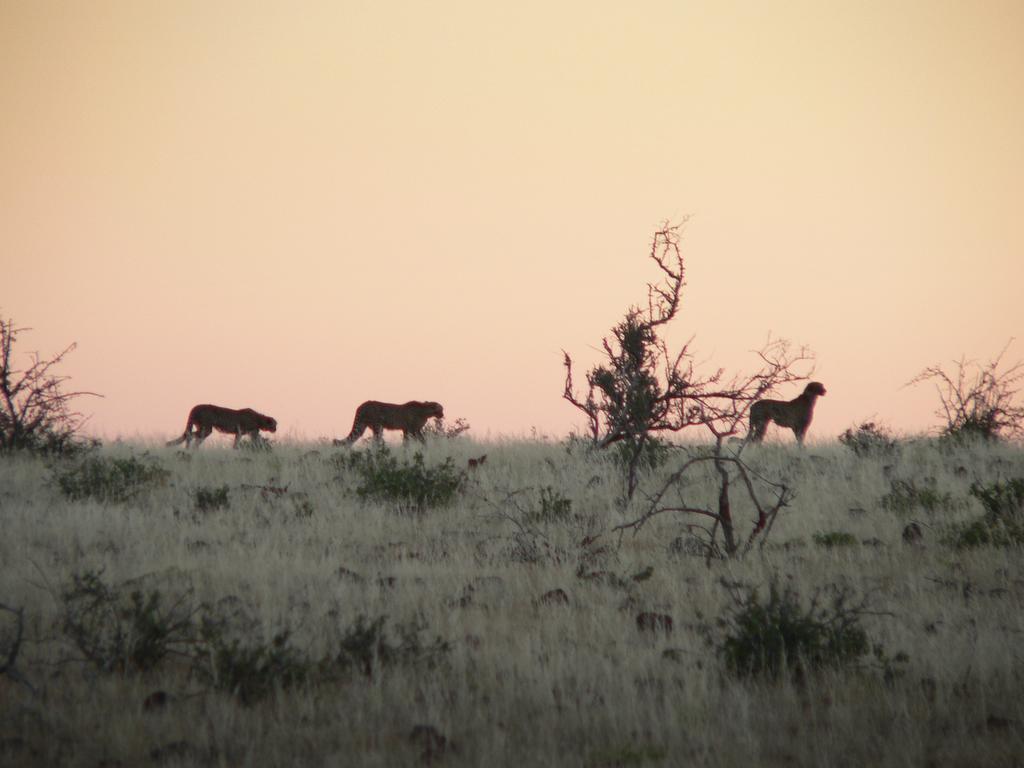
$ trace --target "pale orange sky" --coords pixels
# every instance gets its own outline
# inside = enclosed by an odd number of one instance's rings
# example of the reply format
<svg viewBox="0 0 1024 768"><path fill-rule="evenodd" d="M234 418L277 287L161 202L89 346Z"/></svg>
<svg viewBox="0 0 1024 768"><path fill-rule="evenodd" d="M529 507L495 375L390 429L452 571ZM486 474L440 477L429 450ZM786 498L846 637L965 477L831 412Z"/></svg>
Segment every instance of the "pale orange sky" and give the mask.
<svg viewBox="0 0 1024 768"><path fill-rule="evenodd" d="M101 392L106 399L82 401L93 431L109 437L180 435L188 409L199 401L254 408L277 417L284 436L342 436L362 400L440 400L451 418L465 417L476 435L564 434L581 420L561 396L563 347L586 367L601 339L655 276L646 257L650 235L662 220L693 214L684 238L689 283L670 340L689 339L709 366L746 369L768 332L813 347L828 395L819 405L811 437L833 437L856 421L873 417L903 432L936 425L934 389L900 387L926 366L961 356L989 358L1024 329L1024 86L1024 2L516 2L105 2L0 3L0 313L36 330L20 344L47 354L74 340L80 344L63 369L75 387ZM1024 358L1023 339L1010 347L1009 358Z"/></svg>

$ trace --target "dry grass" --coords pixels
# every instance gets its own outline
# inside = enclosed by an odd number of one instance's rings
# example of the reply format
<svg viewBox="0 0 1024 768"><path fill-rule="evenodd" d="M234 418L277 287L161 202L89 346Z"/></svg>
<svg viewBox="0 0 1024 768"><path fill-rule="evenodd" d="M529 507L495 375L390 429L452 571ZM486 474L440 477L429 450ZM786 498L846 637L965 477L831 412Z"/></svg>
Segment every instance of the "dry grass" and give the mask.
<svg viewBox="0 0 1024 768"><path fill-rule="evenodd" d="M625 766L630 765L1019 765L1024 759L1024 565L1020 548L952 549L940 543L942 527L981 515L969 485L1024 476L1024 451L1010 446L943 452L932 442L905 443L897 457L859 458L834 442L797 449L770 445L748 451L751 462L770 475L787 478L799 495L777 524L766 547L737 562L710 562L671 546L695 520L659 516L635 535L595 537L638 512L618 509L619 477L613 462L548 442L476 443L463 438L430 442L427 465L489 454L452 506L413 515L357 496L355 474L334 460L342 449L285 443L263 454L207 446L191 454L150 446L110 445L99 455L124 458L148 453L172 474L166 482L122 503L65 500L46 461L18 456L0 459L0 604L25 608L25 640L15 668L33 687L0 677L0 763L6 765L503 765ZM450 648L373 669L318 671L305 683L247 705L195 675L190 663L172 657L148 672L101 673L85 662L62 630L62 591L76 574L100 571L104 582L183 596L229 622L237 637L264 645L286 627L293 647L310 660L332 656L357 617L387 617L387 628L418 625L425 646L440 637ZM858 667L776 682L732 678L706 639L732 604L730 584L764 585L775 575L807 595L823 584L852 587L874 611L862 618L871 642L910 657L888 674L868 657ZM948 495L953 502L936 511L887 511L879 501L900 478ZM541 489L549 486L571 502L571 513L537 523ZM638 631L636 617L644 610L672 616L673 630L655 635ZM196 488L230 487L228 508L196 509ZM851 533L856 544L827 548L814 543L814 533ZM911 518L923 524L924 546L903 544L901 534ZM687 497L708 503L711 483L696 479ZM167 705L146 711L142 702L156 690L169 694ZM12 634L12 615L0 613L0 650ZM288 487L282 494L260 492L259 486ZM559 588L569 601L540 597ZM653 566L649 579L630 578Z"/></svg>

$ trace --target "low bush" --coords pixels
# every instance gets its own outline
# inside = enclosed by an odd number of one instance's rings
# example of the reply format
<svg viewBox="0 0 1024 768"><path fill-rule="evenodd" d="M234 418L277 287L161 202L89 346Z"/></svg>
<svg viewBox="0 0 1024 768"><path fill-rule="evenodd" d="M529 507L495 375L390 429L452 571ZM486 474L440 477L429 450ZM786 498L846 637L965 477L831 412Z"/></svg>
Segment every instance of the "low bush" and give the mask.
<svg viewBox="0 0 1024 768"><path fill-rule="evenodd" d="M524 513L524 522L531 524L550 522L564 522L571 517L572 501L551 486L539 488L538 505L531 505Z"/></svg>
<svg viewBox="0 0 1024 768"><path fill-rule="evenodd" d="M985 510L982 517L970 522L952 525L943 539L945 543L958 549L965 549L986 546L1010 547L1024 545L1024 479L1012 479L1004 483L999 482L986 486L976 483L971 485L970 494L979 500Z"/></svg>
<svg viewBox="0 0 1024 768"><path fill-rule="evenodd" d="M440 464L432 467L426 466L423 455L419 452L415 453L411 461L398 459L385 444L371 450L351 453L348 457L348 466L360 475L361 481L356 490L360 498L369 498L395 503L401 508L413 511L423 511L428 508L446 505L452 501L464 484L466 477L465 473L456 469L450 457Z"/></svg>
<svg viewBox="0 0 1024 768"><path fill-rule="evenodd" d="M424 627L418 624L398 625L388 632L384 615L371 620L361 615L340 633L336 653L314 658L293 645L287 627L266 642L240 637L239 632L251 633L252 626L239 627L233 619L211 613L209 606L193 605L191 591L169 600L158 590L133 589L130 582L119 585L108 584L99 570L75 574L58 596L63 606L62 632L80 654L73 660L87 662L102 672L126 675L150 672L172 655L182 659L191 673L215 689L226 692L248 707L278 691L302 685L330 682L355 671L371 679L378 670L397 664L432 663L437 657L448 652L450 645L439 637L430 642L422 638Z"/></svg>
<svg viewBox="0 0 1024 768"><path fill-rule="evenodd" d="M111 586L102 579L102 571L88 571L74 576L60 595L64 610L62 630L87 661L103 672L131 673L152 670L169 654L182 654L189 648L194 637L193 613L188 594L176 597L168 603L161 591L153 590L146 592Z"/></svg>
<svg viewBox="0 0 1024 768"><path fill-rule="evenodd" d="M134 457L122 459L99 456L89 456L69 467L59 466L54 471L57 484L64 496L74 501L91 498L99 501L122 502L130 499L143 490L164 484L170 476L170 472L157 464L151 459L144 461Z"/></svg>
<svg viewBox="0 0 1024 768"><path fill-rule="evenodd" d="M369 619L361 615L356 620L354 624L345 630L338 642L338 651L331 663L342 670L357 670L369 678L373 677L375 670L392 665L430 660L449 651L449 644L438 637L433 642L425 643L420 637L423 627L416 625L397 626L391 636L386 630L387 616L380 616L375 619Z"/></svg>
<svg viewBox="0 0 1024 768"><path fill-rule="evenodd" d="M971 484L970 495L978 499L984 508L986 519L992 522L1002 522L1013 519L1018 519L1024 516L1024 478L1015 478L1004 483L999 482L986 486L976 482Z"/></svg>
<svg viewBox="0 0 1024 768"><path fill-rule="evenodd" d="M717 649L729 672L741 677L762 676L776 679L786 674L801 675L812 670L846 667L858 661L871 650L865 630L859 625L864 606L850 604L850 593L844 589L832 587L817 591L806 608L796 592L789 588L781 589L773 579L766 600L762 600L755 589L737 597L732 611L718 621L723 633ZM826 592L828 597L824 602L821 598Z"/></svg>
<svg viewBox="0 0 1024 768"><path fill-rule="evenodd" d="M200 487L196 489L194 495L196 508L203 512L227 508L230 506L229 494L229 488L226 484L218 488L212 488Z"/></svg>
<svg viewBox="0 0 1024 768"><path fill-rule="evenodd" d="M238 639L226 640L223 625L218 621L207 619L202 624L201 637L208 651L195 657L194 670L199 678L208 682L215 688L231 694L243 705L252 705L278 690L286 690L306 682L314 666L305 655L290 644L290 632L286 629L276 634L269 643L254 642L244 643Z"/></svg>
<svg viewBox="0 0 1024 768"><path fill-rule="evenodd" d="M846 429L838 438L839 442L858 456L862 457L875 456L883 456L891 454L897 450L898 444L896 440L886 428L873 422L864 422L859 427Z"/></svg>
<svg viewBox="0 0 1024 768"><path fill-rule="evenodd" d="M919 509L932 513L939 511L951 511L956 509L960 506L948 492L939 492L929 483L923 486L919 486L912 481L894 480L891 485L891 490L881 498L879 503L883 509L899 514L908 514Z"/></svg>
<svg viewBox="0 0 1024 768"><path fill-rule="evenodd" d="M858 543L856 537L850 533L837 531L815 533L813 536L814 543L824 548L831 549L831 548L852 546Z"/></svg>

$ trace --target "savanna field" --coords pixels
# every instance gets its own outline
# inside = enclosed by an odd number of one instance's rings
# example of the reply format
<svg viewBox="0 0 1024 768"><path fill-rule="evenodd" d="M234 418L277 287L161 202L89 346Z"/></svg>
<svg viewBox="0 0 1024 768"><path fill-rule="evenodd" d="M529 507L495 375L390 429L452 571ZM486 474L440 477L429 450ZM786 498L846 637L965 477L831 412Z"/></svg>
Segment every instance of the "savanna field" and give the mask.
<svg viewBox="0 0 1024 768"><path fill-rule="evenodd" d="M665 512L635 529L613 530L644 515L650 496L681 463L706 448L692 443L664 450L642 470L634 500L623 504L624 470L615 452L556 440L478 442L464 435L378 449L368 439L349 449L281 441L266 450L233 450L217 439L192 452L142 444L112 444L61 459L14 453L0 457L0 666L0 764L7 766L555 765L560 766L1009 766L1024 763L1024 571L1021 554L1024 453L1018 443L960 444L929 439L748 445L742 455L753 474L787 484L794 496L742 557L707 548L712 521L698 514ZM713 464L699 464L667 493L680 505L712 508L720 492ZM733 493L732 516L744 540L757 514L748 497Z"/></svg>

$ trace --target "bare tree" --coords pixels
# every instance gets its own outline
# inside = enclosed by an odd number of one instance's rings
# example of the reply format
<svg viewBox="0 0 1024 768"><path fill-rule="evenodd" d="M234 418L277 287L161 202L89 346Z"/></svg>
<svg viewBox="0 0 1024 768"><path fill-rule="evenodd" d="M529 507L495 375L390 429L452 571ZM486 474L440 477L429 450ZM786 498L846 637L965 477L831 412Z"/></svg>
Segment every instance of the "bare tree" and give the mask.
<svg viewBox="0 0 1024 768"><path fill-rule="evenodd" d="M77 345L73 343L51 358L41 358L35 351L29 355L27 367L18 370L14 350L19 334L32 329L16 327L12 320L0 317L0 452L26 448L61 452L70 447L85 420L82 414L72 409L72 400L83 395L100 396L95 393L82 391L66 392L63 387L70 377L58 375L54 370Z"/></svg>
<svg viewBox="0 0 1024 768"><path fill-rule="evenodd" d="M799 375L794 370L813 359L805 347L793 352L788 342L769 338L756 355L762 363L754 373L734 376L724 383L720 375L715 392L695 397L695 414L699 414L697 424L708 432L713 442L684 449L688 458L651 493L644 494L644 509L638 518L614 527L620 534L630 529L636 534L653 517L666 513L702 517L711 521L711 527L702 529L708 537L704 544L708 557L742 555L749 551L759 536L767 536L779 512L790 503L794 494L787 484L767 478L750 466L741 456L747 442L737 438L754 402L781 384L806 378L811 374ZM692 498L693 490L688 478L703 466L711 466L717 479L717 496L709 502ZM738 485L756 512L747 535L741 536L733 510L732 488Z"/></svg>
<svg viewBox="0 0 1024 768"><path fill-rule="evenodd" d="M996 357L985 365L962 357L954 362L955 370L949 374L939 365L927 367L905 386L910 386L926 381L934 381L941 405L934 413L946 422L941 434L954 438L997 440L1003 438L1014 439L1024 437L1024 406L1018 401L1019 385L1024 379L1024 361L1019 361L1003 371L999 371L1002 359L1013 341L1012 337Z"/></svg>
<svg viewBox="0 0 1024 768"><path fill-rule="evenodd" d="M576 393L571 356L563 351L566 374L563 397L586 416L590 438L599 449L623 442L626 468L626 500L633 498L639 481L639 469L646 451L658 433L676 433L695 426L709 430L720 450L723 439L736 434L752 403L782 384L808 378L795 372L795 364L813 359L804 347L793 353L787 341L769 339L757 353L762 364L755 374L726 379L723 368L706 375L696 372L689 341L674 355L658 333L680 310L685 271L679 235L686 219L675 225L664 224L653 236L649 256L661 274L660 282L648 284L646 307L630 307L624 318L601 343L606 361L586 373L587 390L584 396Z"/></svg>

